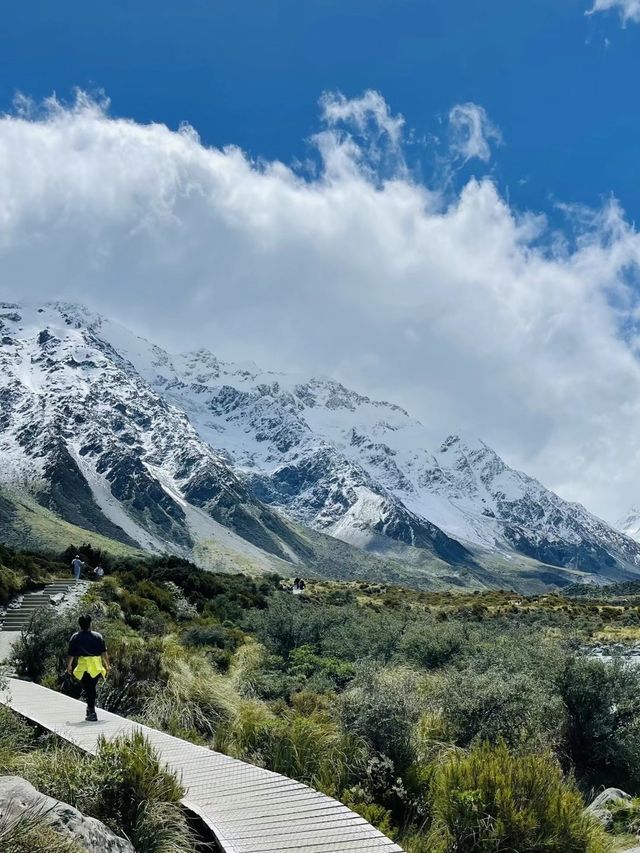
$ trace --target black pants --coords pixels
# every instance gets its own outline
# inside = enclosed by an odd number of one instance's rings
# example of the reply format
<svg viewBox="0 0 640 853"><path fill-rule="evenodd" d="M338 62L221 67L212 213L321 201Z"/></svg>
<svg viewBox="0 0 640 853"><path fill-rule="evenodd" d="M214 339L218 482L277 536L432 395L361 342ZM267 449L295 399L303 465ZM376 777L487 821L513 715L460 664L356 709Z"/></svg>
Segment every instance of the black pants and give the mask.
<svg viewBox="0 0 640 853"><path fill-rule="evenodd" d="M82 676L81 683L86 699L88 712L95 712L96 692L97 686L100 676L92 677L86 672Z"/></svg>

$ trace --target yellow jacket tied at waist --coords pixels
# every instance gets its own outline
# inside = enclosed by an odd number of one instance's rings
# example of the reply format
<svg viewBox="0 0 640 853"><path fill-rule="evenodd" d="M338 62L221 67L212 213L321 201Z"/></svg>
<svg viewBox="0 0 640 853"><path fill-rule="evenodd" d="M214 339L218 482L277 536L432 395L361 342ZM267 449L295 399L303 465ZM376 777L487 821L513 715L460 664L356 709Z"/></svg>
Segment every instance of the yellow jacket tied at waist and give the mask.
<svg viewBox="0 0 640 853"><path fill-rule="evenodd" d="M84 674L87 673L93 678L101 676L105 679L107 672L101 656L82 656L79 657L75 668L72 673L77 680L81 680Z"/></svg>

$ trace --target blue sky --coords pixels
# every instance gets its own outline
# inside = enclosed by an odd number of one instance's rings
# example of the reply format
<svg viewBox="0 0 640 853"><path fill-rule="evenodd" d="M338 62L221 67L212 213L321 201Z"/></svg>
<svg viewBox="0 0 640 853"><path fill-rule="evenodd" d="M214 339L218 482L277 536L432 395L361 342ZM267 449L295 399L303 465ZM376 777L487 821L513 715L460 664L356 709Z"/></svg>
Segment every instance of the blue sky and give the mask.
<svg viewBox="0 0 640 853"><path fill-rule="evenodd" d="M633 220L640 218L640 111L637 103L640 86L640 25L622 26L616 10L586 17L587 0L463 0L447 3L436 0L184 0L179 4L165 0L118 1L100 4L67 0L62 4L35 0L4 5L0 45L0 109L9 109L16 90L39 99L55 91L60 98L70 98L73 87L104 90L112 102L112 113L145 122L192 123L207 145L237 144L253 155L290 161L308 155L307 139L317 128L317 100L323 90L339 90L351 98L370 88L380 91L395 112L401 112L418 139L442 133L442 121L454 104L469 101L482 105L502 132L504 143L493 164L493 173L514 206L550 212L555 200L596 206L613 192ZM408 156L421 163L426 180L431 175L433 147L416 145Z"/></svg>
<svg viewBox="0 0 640 853"><path fill-rule="evenodd" d="M614 522L640 501L640 230L640 109L640 0L278 0L200 0L93 3L34 1L4 5L0 44L0 299L84 302L173 351L207 347L221 358L314 375L327 374L373 397L398 402L423 421L437 445L450 432L483 439L515 465ZM13 100L19 91L37 104L55 92L58 100L40 109ZM110 98L110 108L74 93L75 88Z"/></svg>

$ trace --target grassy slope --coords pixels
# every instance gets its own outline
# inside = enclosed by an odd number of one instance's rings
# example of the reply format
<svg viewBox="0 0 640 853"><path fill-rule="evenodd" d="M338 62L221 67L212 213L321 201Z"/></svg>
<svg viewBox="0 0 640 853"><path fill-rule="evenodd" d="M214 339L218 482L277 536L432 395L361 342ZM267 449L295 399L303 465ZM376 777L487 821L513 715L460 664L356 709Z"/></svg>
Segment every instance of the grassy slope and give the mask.
<svg viewBox="0 0 640 853"><path fill-rule="evenodd" d="M88 544L109 552L116 556L140 556L143 552L101 534L92 532L63 520L24 494L4 489L0 491L0 541L12 547L48 551L58 551L70 545Z"/></svg>

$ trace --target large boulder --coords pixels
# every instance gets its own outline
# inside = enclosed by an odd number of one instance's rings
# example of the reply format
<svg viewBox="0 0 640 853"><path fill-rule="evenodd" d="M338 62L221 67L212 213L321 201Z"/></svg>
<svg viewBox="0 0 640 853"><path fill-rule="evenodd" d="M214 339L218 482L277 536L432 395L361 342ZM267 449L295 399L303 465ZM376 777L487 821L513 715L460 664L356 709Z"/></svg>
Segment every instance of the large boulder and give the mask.
<svg viewBox="0 0 640 853"><path fill-rule="evenodd" d="M607 788L596 797L589 805L585 811L590 814L600 822L605 829L610 829L613 823L613 815L610 807L624 803L630 804L632 799L630 795L620 789L614 788Z"/></svg>
<svg viewBox="0 0 640 853"><path fill-rule="evenodd" d="M85 816L72 806L59 802L39 792L28 782L20 777L10 776L0 776L0 815L15 817L26 811L36 810L45 816L46 821L55 831L74 840L77 845L89 853L136 853L129 842L117 836L100 821Z"/></svg>

